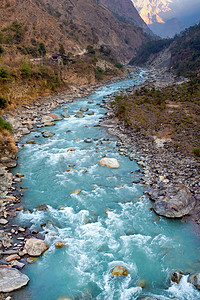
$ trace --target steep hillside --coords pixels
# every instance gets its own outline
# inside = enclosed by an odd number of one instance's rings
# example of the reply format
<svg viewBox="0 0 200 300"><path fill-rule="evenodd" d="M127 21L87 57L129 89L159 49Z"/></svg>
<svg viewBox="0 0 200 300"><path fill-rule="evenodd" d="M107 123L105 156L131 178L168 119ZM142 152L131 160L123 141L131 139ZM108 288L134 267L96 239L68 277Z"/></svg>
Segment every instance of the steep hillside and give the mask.
<svg viewBox="0 0 200 300"><path fill-rule="evenodd" d="M104 45L109 46L113 53L120 61L125 62L134 55L135 51L141 44L147 38L141 30L119 19L109 10L94 0L77 0L73 1L67 0L3 0L0 9L0 18L1 20L0 29L6 31L9 26L15 21L24 27L24 31L21 33L21 37L26 45L31 46L39 42L44 42L48 52L53 53L57 52L60 44L63 44L66 52L71 52L77 54L82 52L89 43L96 46Z"/></svg>
<svg viewBox="0 0 200 300"><path fill-rule="evenodd" d="M191 27L182 32L181 34L175 37L173 42L170 47L171 55L171 67L176 71L178 75L186 75L186 76L192 72L193 73L200 73L200 22L199 24Z"/></svg>
<svg viewBox="0 0 200 300"><path fill-rule="evenodd" d="M143 29L144 31L145 32L150 35L154 35L152 33L146 24L140 16L138 12L134 6L131 0L100 0L99 2L112 11L118 18L119 19L126 21L134 25Z"/></svg>

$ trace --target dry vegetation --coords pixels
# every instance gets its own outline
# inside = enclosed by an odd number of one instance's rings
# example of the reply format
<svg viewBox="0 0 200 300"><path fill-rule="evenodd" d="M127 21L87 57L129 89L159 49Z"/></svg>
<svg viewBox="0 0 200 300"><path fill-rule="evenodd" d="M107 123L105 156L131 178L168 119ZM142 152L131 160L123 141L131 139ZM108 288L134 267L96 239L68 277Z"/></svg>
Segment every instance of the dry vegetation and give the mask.
<svg viewBox="0 0 200 300"><path fill-rule="evenodd" d="M162 138L169 138L173 141L173 146L179 150L189 154L193 154L198 157L200 157L200 80L197 78L193 78L190 82L177 86L170 86L161 90L150 89L142 88L129 97L125 96L116 96L113 104L116 110L118 117L128 126L130 126L146 135L155 136Z"/></svg>

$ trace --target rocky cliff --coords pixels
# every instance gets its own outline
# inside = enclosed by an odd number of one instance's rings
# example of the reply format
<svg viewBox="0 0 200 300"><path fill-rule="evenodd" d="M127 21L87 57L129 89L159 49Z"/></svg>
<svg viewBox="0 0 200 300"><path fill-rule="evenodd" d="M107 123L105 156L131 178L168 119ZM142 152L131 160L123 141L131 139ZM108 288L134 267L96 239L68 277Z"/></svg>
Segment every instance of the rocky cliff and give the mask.
<svg viewBox="0 0 200 300"><path fill-rule="evenodd" d="M147 34L153 35L151 31L144 21L140 16L138 12L134 6L132 1L130 0L100 0L101 5L102 4L114 13L118 18L118 19L123 20L143 29Z"/></svg>

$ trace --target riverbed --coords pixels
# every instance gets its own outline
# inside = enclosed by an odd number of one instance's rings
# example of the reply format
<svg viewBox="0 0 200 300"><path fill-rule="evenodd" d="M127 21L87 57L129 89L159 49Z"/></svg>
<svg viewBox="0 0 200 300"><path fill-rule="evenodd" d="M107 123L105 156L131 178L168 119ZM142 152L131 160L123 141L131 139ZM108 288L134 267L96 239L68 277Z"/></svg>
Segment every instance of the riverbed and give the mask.
<svg viewBox="0 0 200 300"><path fill-rule="evenodd" d="M16 293L14 299L53 300L60 298L78 299L117 300L137 299L141 296L148 295L163 299L195 300L200 298L200 292L187 282L187 276L183 276L180 285L170 283L171 273L176 269L180 269L185 273L199 272L200 264L198 255L200 245L198 237L193 233L191 225L180 220L170 220L156 216L150 209L152 205L145 193L145 187L134 183L141 175L142 170L135 160L131 161L116 150L117 138L110 135L106 129L98 126L100 119L104 117L106 111L101 105L104 98L118 91L143 82L146 75L144 71L137 71L132 78L98 88L91 96L77 99L72 103L65 104L53 111L60 115L64 112L66 117L61 121L57 121L55 126L48 127L55 135L45 139L41 133L44 128L37 128L28 135L24 136L20 141L18 165L14 170L14 174L18 172L24 174L23 182L18 185L26 187L22 201L25 210L18 213L17 222L43 234L50 247L39 259L31 265L26 266L23 272L29 276L30 282L27 287ZM99 160L104 157L116 158L120 165L119 169L111 169L98 165ZM115 277L111 275L111 270L117 265L123 266L130 272L126 277ZM48 205L48 210L39 211L34 208L42 203ZM61 249L55 247L56 241L64 241L66 246ZM83 114L76 115L84 107L88 108ZM37 144L25 144L31 140Z"/></svg>

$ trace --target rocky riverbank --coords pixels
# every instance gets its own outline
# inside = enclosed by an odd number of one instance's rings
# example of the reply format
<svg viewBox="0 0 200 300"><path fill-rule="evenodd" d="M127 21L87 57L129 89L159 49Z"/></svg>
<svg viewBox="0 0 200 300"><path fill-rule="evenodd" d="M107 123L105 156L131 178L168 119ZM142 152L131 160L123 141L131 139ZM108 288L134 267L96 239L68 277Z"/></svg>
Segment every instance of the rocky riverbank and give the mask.
<svg viewBox="0 0 200 300"><path fill-rule="evenodd" d="M158 215L170 218L179 218L183 217L183 220L194 220L199 226L200 208L200 161L193 156L189 156L178 151L173 145L171 139L167 138L160 138L143 134L139 131L129 126L125 126L124 122L118 119L113 109L112 102L116 95L104 100L104 105L108 110L106 118L100 122L100 125L108 128L109 132L119 138L118 149L121 155L128 156L131 160L136 159L141 169L142 174L141 179L134 183L145 185L149 188L147 192L150 196L150 200L154 201L152 208ZM178 78L165 70L154 70L149 72L153 77L140 86L143 87L163 87L174 84L179 84L183 82L184 78ZM139 87L133 87L116 94L130 96Z"/></svg>

